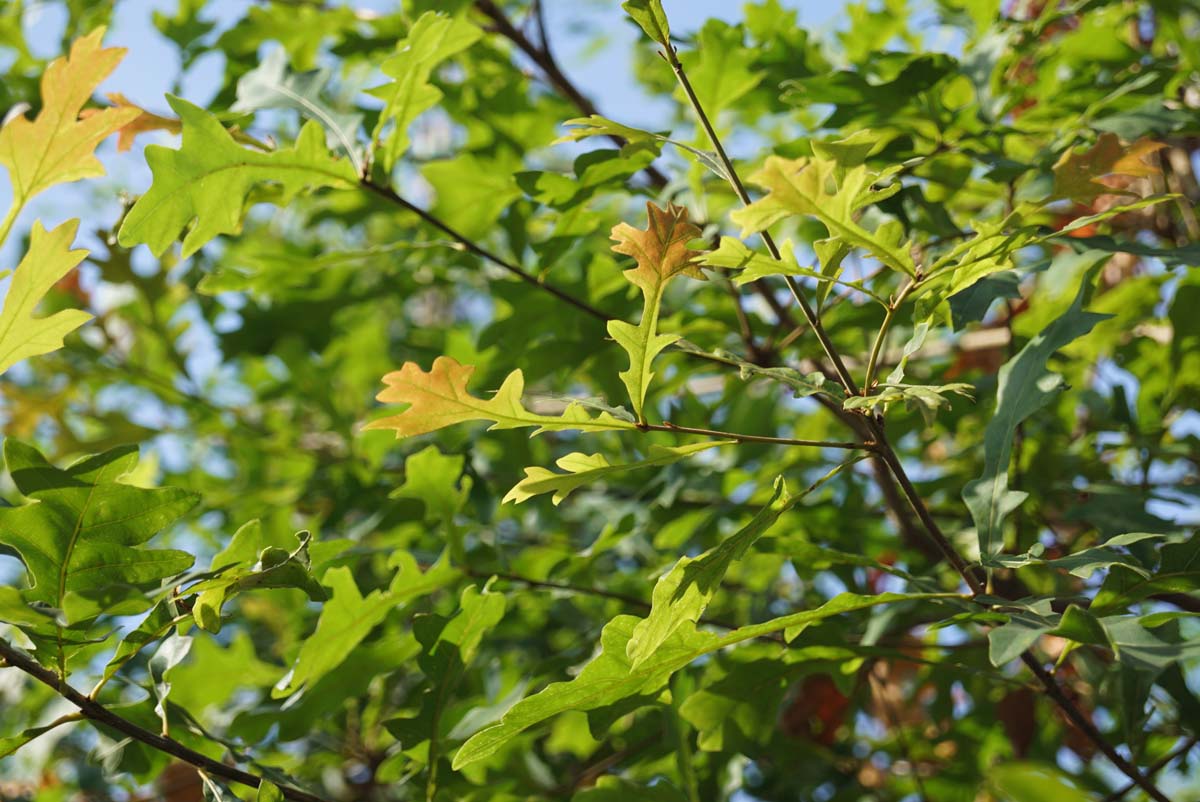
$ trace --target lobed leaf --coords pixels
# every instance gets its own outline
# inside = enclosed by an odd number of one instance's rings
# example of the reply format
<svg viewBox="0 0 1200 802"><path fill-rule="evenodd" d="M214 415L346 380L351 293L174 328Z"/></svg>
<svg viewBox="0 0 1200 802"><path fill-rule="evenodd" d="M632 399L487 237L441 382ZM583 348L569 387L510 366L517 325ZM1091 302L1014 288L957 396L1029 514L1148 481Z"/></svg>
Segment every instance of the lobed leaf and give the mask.
<svg viewBox="0 0 1200 802"><path fill-rule="evenodd" d="M506 429L536 426L538 432L567 430L596 431L637 428L634 423L620 420L605 411L592 418L581 405L573 403L558 417L540 415L527 410L521 403L525 380L520 369L510 373L492 399L482 399L470 394L467 387L475 368L461 364L452 358L443 356L436 358L430 372L425 372L414 362L405 363L400 370L384 375L383 380L388 386L376 396L383 403L404 403L410 405L402 413L372 421L364 426L364 430L394 430L399 438L420 435L463 422L480 420L493 421L492 429Z"/></svg>
<svg viewBox="0 0 1200 802"><path fill-rule="evenodd" d="M7 371L12 365L26 358L47 353L61 348L66 335L90 319L92 315L81 310L62 310L43 318L34 317L35 309L45 294L87 256L87 250L69 250L78 229L78 220L70 220L48 232L37 221L32 228L29 250L14 273L0 313L0 373Z"/></svg>
<svg viewBox="0 0 1200 802"><path fill-rule="evenodd" d="M636 258L637 266L624 271L624 276L642 291L644 304L641 320L638 326L616 320L608 322L608 332L629 355L630 367L619 374L629 393L633 410L639 421L645 422L643 409L648 388L653 376L651 364L655 356L677 340L678 336L657 334L657 329L662 299L667 285L675 276L682 275L703 279L703 275L692 262L699 253L690 249L687 244L701 236L701 230L689 221L686 208L670 204L665 211L652 203L647 203L648 227L643 231L624 222L612 228L613 251Z"/></svg>
<svg viewBox="0 0 1200 802"><path fill-rule="evenodd" d="M557 460L556 465L569 473L561 474L539 467L525 468L526 477L509 491L501 503L513 502L519 503L541 494L553 493L553 504L557 506L572 492L582 486L609 476L643 468L668 465L706 450L736 442L731 440L724 440L673 447L654 445L649 446L649 456L636 462L613 465L601 454L571 453Z"/></svg>
<svg viewBox="0 0 1200 802"><path fill-rule="evenodd" d="M151 145L144 152L154 177L151 187L133 206L120 228L118 240L124 248L145 243L156 257L162 255L189 224L194 223L183 240L182 256L187 258L216 236L239 232L245 204L253 186L268 181L280 187L279 203L284 204L301 191L313 188L350 188L357 185L358 177L350 161L336 159L327 151L320 125L310 121L303 128L294 147L265 153L241 147L213 115L179 97L169 96L167 100L182 122L182 146L177 150Z"/></svg>
<svg viewBox="0 0 1200 802"><path fill-rule="evenodd" d="M73 42L69 56L53 60L41 78L41 109L33 121L19 115L0 128L0 163L7 168L11 181L14 207L18 207L37 194L54 185L103 175L105 170L93 154L100 142L138 116L139 110L120 107L108 108L81 118L81 111L95 89L117 66L126 52L124 48L101 48L105 28L101 27Z"/></svg>

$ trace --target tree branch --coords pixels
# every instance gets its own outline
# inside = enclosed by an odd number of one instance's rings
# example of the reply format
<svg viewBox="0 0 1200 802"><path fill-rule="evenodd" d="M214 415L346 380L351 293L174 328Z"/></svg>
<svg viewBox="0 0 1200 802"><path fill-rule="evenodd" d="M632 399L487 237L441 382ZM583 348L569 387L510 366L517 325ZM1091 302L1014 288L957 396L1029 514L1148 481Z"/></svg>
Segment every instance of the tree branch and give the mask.
<svg viewBox="0 0 1200 802"><path fill-rule="evenodd" d="M263 783L263 778L232 766L225 765L170 738L147 730L122 717L72 687L63 679L0 637L0 657L7 664L20 670L52 689L79 709L83 716L92 721L118 731L134 739L185 762L211 775L252 788L257 788ZM328 802L321 797L291 786L277 786L285 798L299 802Z"/></svg>

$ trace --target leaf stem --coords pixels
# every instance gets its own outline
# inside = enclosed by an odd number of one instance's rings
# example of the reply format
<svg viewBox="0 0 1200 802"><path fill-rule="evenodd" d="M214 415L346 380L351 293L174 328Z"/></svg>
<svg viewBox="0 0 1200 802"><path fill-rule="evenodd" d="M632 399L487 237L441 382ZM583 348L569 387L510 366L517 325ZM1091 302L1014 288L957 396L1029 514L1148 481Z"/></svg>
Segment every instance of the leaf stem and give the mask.
<svg viewBox="0 0 1200 802"><path fill-rule="evenodd" d="M263 778L204 755L172 739L144 729L79 692L58 676L21 651L12 646L7 640L0 638L0 656L7 665L17 668L53 690L78 708L83 717L118 731L134 739L183 761L206 773L252 788L257 788L263 783ZM278 785L283 796L295 802L328 802L321 797L288 785Z"/></svg>
<svg viewBox="0 0 1200 802"><path fill-rule="evenodd" d="M863 442L829 441L786 438L736 433L693 427L676 425L668 421L661 424L639 424L638 428L643 430L702 435L715 438L735 440L741 442L751 442L793 446L831 448L854 450L872 450L876 445L871 441Z"/></svg>
<svg viewBox="0 0 1200 802"><path fill-rule="evenodd" d="M667 44L661 54L671 67L677 79L725 170L727 178L743 205L750 205L751 199L711 122L692 86L674 48ZM787 286L827 357L833 365L839 379L849 394L857 395L859 391L853 379L824 329L816 313L804 296L803 290L792 276L783 276ZM763 231L760 235L767 250L775 261L783 261L782 254L768 231Z"/></svg>
<svg viewBox="0 0 1200 802"><path fill-rule="evenodd" d="M866 368L863 391L868 393L873 385L878 359L896 312L908 295L917 284L910 279L901 289L894 300L887 304L885 316L872 347Z"/></svg>
<svg viewBox="0 0 1200 802"><path fill-rule="evenodd" d="M14 197L5 216L0 224L0 246L5 242L19 214L23 207L23 204L17 202L17 198Z"/></svg>

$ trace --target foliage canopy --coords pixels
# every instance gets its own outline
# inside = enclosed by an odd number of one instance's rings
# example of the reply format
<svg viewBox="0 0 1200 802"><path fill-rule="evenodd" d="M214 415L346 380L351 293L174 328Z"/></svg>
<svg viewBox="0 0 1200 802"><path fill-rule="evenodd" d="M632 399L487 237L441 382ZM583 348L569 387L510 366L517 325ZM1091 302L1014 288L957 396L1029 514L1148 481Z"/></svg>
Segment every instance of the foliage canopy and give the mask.
<svg viewBox="0 0 1200 802"><path fill-rule="evenodd" d="M778 0L749 1L736 21L684 26L657 0L584 10L569 3L411 0L386 13L317 2L261 1L234 22L197 0L151 17L185 69L216 53L224 66L207 104L179 80L165 99L96 92L128 54L102 41L133 5L62 0L62 56L44 62L27 42L23 1L1 9L0 164L10 185L0 242L17 256L0 317L5 471L0 519L0 797L21 799L496 800L1163 800L1195 797L1200 716L1200 219L1200 9L1179 0L851 2L838 29L817 36ZM641 91L672 109L655 131L605 117L570 76L546 18L594 15L641 37L628 56ZM42 223L40 198L88 198L88 219ZM78 184L120 161L135 178Z"/></svg>

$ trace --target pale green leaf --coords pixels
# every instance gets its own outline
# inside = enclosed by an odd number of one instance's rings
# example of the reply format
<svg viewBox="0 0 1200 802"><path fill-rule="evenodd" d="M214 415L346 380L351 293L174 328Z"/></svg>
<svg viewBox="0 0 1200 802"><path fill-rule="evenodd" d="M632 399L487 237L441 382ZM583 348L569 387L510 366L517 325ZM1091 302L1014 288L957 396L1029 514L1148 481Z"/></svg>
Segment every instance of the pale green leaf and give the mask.
<svg viewBox="0 0 1200 802"><path fill-rule="evenodd" d="M14 273L0 313L0 374L18 361L62 348L64 336L92 318L90 314L81 310L63 310L42 318L34 317L35 309L45 294L87 256L87 250L69 250L78 228L78 220L71 220L48 232L36 221L33 226L29 250Z"/></svg>
<svg viewBox="0 0 1200 802"><path fill-rule="evenodd" d="M742 237L765 230L784 218L795 215L812 216L824 224L833 238L849 246L863 249L889 267L912 276L917 272L907 243L901 242L902 230L898 227L885 225L873 232L861 227L855 218L860 209L889 197L899 191L901 185L895 182L878 191L872 186L888 176L870 171L864 164L848 168L832 160L817 158L788 159L770 155L762 169L750 177L751 182L767 190L769 194L750 205L731 214L732 219L742 226Z"/></svg>
<svg viewBox="0 0 1200 802"><path fill-rule="evenodd" d="M643 30L652 40L665 47L670 47L670 32L668 20L660 0L627 0L622 3L622 8Z"/></svg>
<svg viewBox="0 0 1200 802"><path fill-rule="evenodd" d="M557 460L556 465L569 473L562 474L539 467L525 468L526 477L509 491L502 501L520 503L539 494L553 493L553 504L558 505L572 492L582 486L610 476L644 468L664 466L717 446L730 444L736 441L725 440L674 447L650 445L648 457L635 462L613 465L601 454L571 453Z"/></svg>
<svg viewBox="0 0 1200 802"><path fill-rule="evenodd" d="M429 81L433 71L440 63L467 48L482 36L480 28L462 16L453 17L428 10L417 18L406 37L397 43L396 52L379 66L382 72L393 80L367 91L385 103L372 135L379 144L376 155L385 170L389 171L408 148L408 129L420 114L435 106L442 97L442 92ZM385 137L384 130L390 122L393 127Z"/></svg>
<svg viewBox="0 0 1200 802"><path fill-rule="evenodd" d="M882 594L867 596L844 593L815 609L796 613L759 624L742 627L721 636L697 630L692 624L678 627L655 652L635 668L627 655L628 644L640 619L623 615L611 620L601 633L601 652L571 681L551 684L542 691L519 702L497 722L472 736L456 754L453 766L457 769L489 757L522 731L561 713L571 710L593 710L633 697L652 699L661 692L672 674L704 655L760 636L783 631L793 639L808 626L840 614L900 601L958 597L954 594Z"/></svg>

